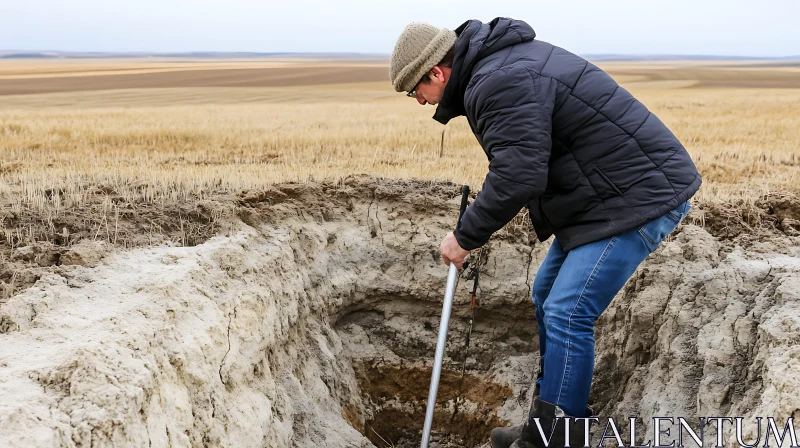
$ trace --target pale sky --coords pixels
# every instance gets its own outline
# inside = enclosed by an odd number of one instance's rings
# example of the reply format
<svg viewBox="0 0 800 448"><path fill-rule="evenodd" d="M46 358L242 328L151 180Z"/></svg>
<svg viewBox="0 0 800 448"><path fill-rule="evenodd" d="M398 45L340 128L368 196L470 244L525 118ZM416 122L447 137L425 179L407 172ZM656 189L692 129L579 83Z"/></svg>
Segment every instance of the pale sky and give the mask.
<svg viewBox="0 0 800 448"><path fill-rule="evenodd" d="M169 52L178 51L327 52L390 53L396 38L408 22L419 21L453 29L469 18L488 21L499 15L528 21L539 38L579 54L666 54L776 56L800 55L800 0L576 0L522 1L500 0L467 1L463 0L410 0L402 1L352 0L330 1L300 0L282 2L247 0L71 0L0 0L0 50L123 51Z"/></svg>

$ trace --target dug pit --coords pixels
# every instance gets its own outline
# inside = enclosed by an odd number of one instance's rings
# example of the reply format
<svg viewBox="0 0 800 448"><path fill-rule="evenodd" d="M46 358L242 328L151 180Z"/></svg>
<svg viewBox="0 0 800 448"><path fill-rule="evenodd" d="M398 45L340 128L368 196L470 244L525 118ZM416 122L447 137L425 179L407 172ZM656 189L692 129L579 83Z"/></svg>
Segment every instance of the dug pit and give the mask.
<svg viewBox="0 0 800 448"><path fill-rule="evenodd" d="M349 422L377 446L419 446L421 426L425 416L431 373L431 361L441 309L432 304L410 298L405 300L381 299L372 308L349 312L339 319L334 326L344 345L346 356L350 359L363 400L363 407L347 415ZM497 357L513 356L524 357L536 349L530 342L530 331L536 324L527 318L528 331L518 331L514 337L524 337L525 342L517 348L505 347L509 336L503 332L491 331L506 325L507 320L482 310L476 317L478 324L473 329L469 346L465 343L468 324L463 317L451 320L446 362L440 378L434 420L435 433L448 435L449 446L474 446L484 443L493 427L508 424L497 414L506 402L513 399L516 392L506 377L493 378L493 367ZM522 383L529 383L530 369L523 372ZM490 350L503 346L506 355ZM434 439L444 443L445 439L434 434ZM465 306L463 302L455 307Z"/></svg>
<svg viewBox="0 0 800 448"><path fill-rule="evenodd" d="M337 184L283 185L230 199L235 212L224 232L191 246L159 246L109 251L90 264L39 266L35 282L0 305L0 444L7 446L76 447L213 446L324 447L419 446L447 269L438 258L438 243L455 222L459 198L456 185L353 179ZM699 415L790 416L800 409L800 397L787 391L800 389L800 240L777 231L759 239L720 238L688 221L642 265L598 323L595 380L590 403L600 415ZM434 447L483 446L492 427L521 421L529 404L538 349L530 286L549 245L532 243L522 215L493 238L482 257L479 302L469 350L464 349L469 312L469 270L463 273L456 294L434 424Z"/></svg>

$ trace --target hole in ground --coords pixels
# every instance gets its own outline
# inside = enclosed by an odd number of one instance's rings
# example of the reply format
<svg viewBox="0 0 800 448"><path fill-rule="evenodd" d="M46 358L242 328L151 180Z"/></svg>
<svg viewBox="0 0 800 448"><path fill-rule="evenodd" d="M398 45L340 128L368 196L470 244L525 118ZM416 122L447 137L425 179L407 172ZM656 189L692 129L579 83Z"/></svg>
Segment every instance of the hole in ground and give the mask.
<svg viewBox="0 0 800 448"><path fill-rule="evenodd" d="M431 367L376 364L363 364L357 367L359 383L362 391L371 401L372 417L366 421L362 433L378 447L401 446L419 446L426 410L431 374ZM437 438L445 442L445 446L473 446L484 442L492 428L508 424L497 416L497 411L505 401L513 396L513 391L507 384L496 383L475 374L465 374L463 379L460 371L443 368L438 389L433 424ZM450 437L439 437L445 433Z"/></svg>
<svg viewBox="0 0 800 448"><path fill-rule="evenodd" d="M344 410L345 418L377 447L419 447L425 416L441 309L428 302L422 303L408 299L383 297L364 301L371 309L363 308L345 313L336 323L335 328L345 344L360 390L362 407ZM510 424L499 411L509 399L525 403L525 397L517 397L507 374L497 374L505 365L502 360L513 356L531 358L538 348L535 343L536 325L533 315L533 308L517 313L525 323L510 331L498 331L508 327L508 316L481 308L476 314L469 349L465 350L468 317L463 316L463 304L455 303L450 323L444 364L438 388L430 446L445 447L475 447L486 443L492 428ZM523 377L523 396L527 393L532 373L530 361L518 374ZM466 356L466 368L462 377L462 366Z"/></svg>

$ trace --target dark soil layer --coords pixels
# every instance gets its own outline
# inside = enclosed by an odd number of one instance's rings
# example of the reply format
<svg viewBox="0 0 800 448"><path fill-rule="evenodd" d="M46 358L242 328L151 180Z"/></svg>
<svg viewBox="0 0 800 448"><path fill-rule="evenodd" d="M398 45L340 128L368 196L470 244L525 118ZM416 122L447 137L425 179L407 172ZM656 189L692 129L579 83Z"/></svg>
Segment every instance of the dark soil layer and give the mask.
<svg viewBox="0 0 800 448"><path fill-rule="evenodd" d="M409 367L394 364L386 365L361 365L357 370L362 392L379 405L395 400L413 408L414 412L393 408L385 408L376 413L373 419L367 422L362 432L378 447L388 447L387 442L405 439L415 440L418 445L420 422L424 422L431 372L430 368ZM497 417L496 410L514 393L508 385L495 383L471 374L464 374L463 381L460 371L444 369L440 378L436 405L443 406L449 402L469 401L477 405L482 412L466 414L457 411L450 413L438 408L434 413L433 427L459 439L464 446L473 446L486 440L492 428L508 424Z"/></svg>

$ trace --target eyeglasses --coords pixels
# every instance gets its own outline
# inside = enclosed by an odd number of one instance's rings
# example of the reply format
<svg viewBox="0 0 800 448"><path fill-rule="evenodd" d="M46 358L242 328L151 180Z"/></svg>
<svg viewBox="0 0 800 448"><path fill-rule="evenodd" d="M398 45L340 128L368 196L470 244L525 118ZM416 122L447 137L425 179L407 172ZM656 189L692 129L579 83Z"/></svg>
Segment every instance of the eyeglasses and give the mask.
<svg viewBox="0 0 800 448"><path fill-rule="evenodd" d="M421 81L419 82L406 94L408 97L416 97L416 90L419 85Z"/></svg>
<svg viewBox="0 0 800 448"><path fill-rule="evenodd" d="M409 97L416 97L416 91L420 84L424 81L429 81L432 76L435 77L437 76L432 72L430 72L423 75L423 76L417 84L409 91L405 94Z"/></svg>
<svg viewBox="0 0 800 448"><path fill-rule="evenodd" d="M420 84L421 83L427 79L429 79L430 75L426 73L415 85L406 95L409 97L416 97L416 91Z"/></svg>

